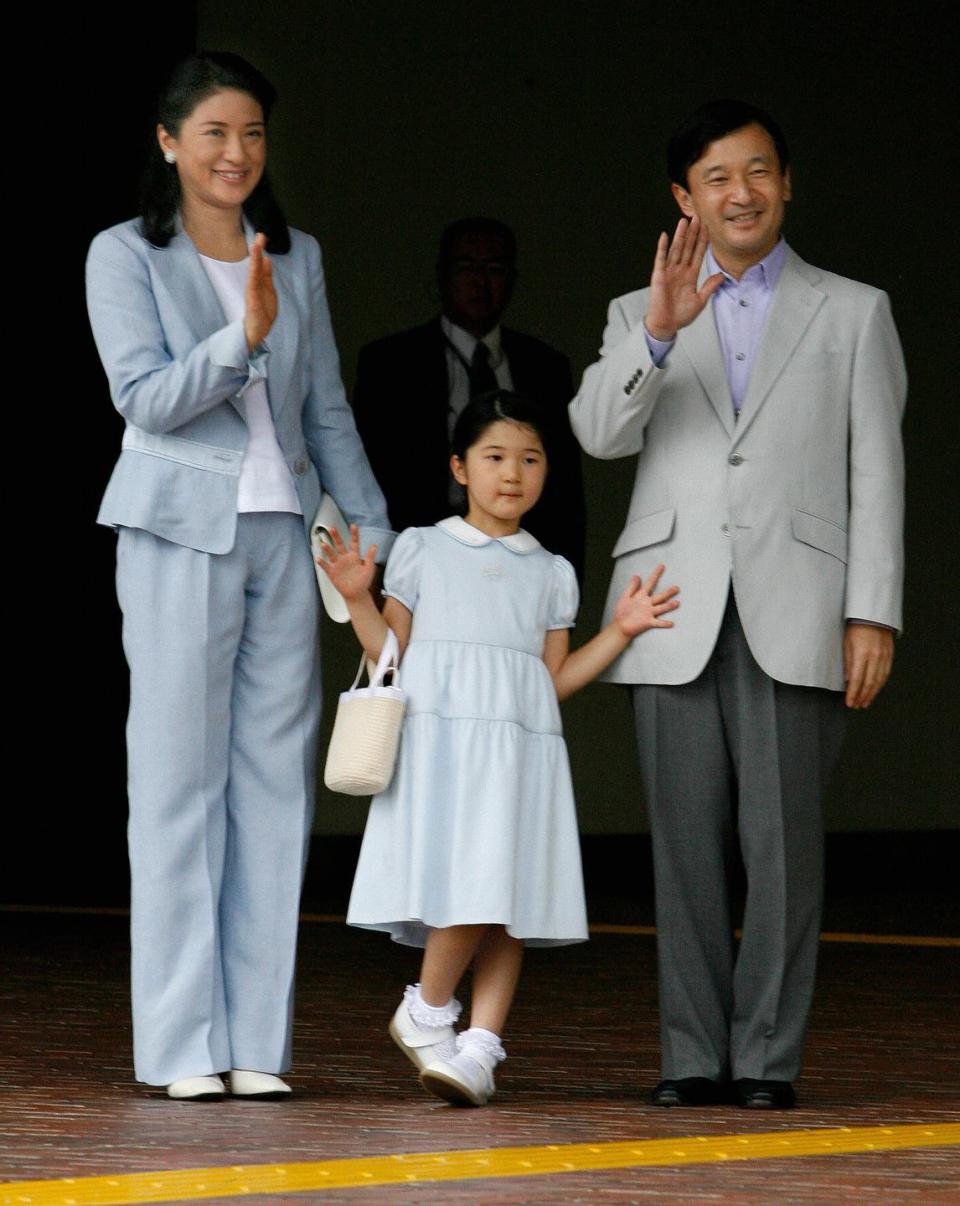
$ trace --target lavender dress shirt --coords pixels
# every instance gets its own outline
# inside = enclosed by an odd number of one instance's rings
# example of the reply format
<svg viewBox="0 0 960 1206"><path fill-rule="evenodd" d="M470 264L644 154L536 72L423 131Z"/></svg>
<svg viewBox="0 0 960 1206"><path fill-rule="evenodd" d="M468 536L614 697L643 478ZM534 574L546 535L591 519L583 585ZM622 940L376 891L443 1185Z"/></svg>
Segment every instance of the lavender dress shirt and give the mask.
<svg viewBox="0 0 960 1206"><path fill-rule="evenodd" d="M727 378L737 416L744 400L769 309L786 258L786 245L782 237L767 257L747 270L739 280L726 273L717 263L709 249L706 258L707 275L719 272L726 278L711 300ZM657 341L645 329L645 337L654 363L660 368L675 341Z"/></svg>

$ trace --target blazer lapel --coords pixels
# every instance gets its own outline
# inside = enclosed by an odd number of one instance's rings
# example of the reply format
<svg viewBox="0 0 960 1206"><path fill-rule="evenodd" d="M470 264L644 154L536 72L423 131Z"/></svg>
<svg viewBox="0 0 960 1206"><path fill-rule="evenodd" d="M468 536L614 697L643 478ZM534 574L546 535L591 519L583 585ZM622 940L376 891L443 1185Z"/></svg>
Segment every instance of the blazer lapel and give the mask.
<svg viewBox="0 0 960 1206"><path fill-rule="evenodd" d="M766 400L826 296L811 282L817 279L816 273L788 248L786 261L765 324L736 431L736 439L741 438Z"/></svg>
<svg viewBox="0 0 960 1206"><path fill-rule="evenodd" d="M726 374L711 301L694 322L680 332L677 338L677 350L681 349L687 357L727 433L732 437L735 429L735 419L732 399ZM700 275L705 276L706 270Z"/></svg>
<svg viewBox="0 0 960 1206"><path fill-rule="evenodd" d="M513 338L513 332L506 328L501 327L501 337L503 353L507 361L515 392L536 399L543 391L543 381L539 380L529 360L525 357Z"/></svg>
<svg viewBox="0 0 960 1206"><path fill-rule="evenodd" d="M156 275L163 280L172 295L178 299L181 312L199 342L207 338L226 324L226 318L215 292L204 270L198 254L191 240L178 226L178 230L166 247L152 252Z"/></svg>
<svg viewBox="0 0 960 1206"><path fill-rule="evenodd" d="M303 401L299 391L292 387L291 375L299 360L298 349L299 337L298 304L287 278L290 261L289 255L272 257L273 278L278 304L277 317L265 341L270 350L267 385L267 392L271 414L276 422L289 400Z"/></svg>
<svg viewBox="0 0 960 1206"><path fill-rule="evenodd" d="M416 331L423 341L422 352L418 345L415 361L411 363L411 380L414 375L419 379L423 403L433 416L443 416L443 422L446 426L450 405L449 401L450 385L447 364L447 346L439 315Z"/></svg>

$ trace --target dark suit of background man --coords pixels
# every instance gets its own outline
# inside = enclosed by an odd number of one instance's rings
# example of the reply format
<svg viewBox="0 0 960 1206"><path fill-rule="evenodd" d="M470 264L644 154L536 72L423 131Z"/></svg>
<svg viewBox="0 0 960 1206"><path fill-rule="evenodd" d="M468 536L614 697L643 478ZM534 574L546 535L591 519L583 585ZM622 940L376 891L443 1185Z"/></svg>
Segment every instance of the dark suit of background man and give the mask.
<svg viewBox="0 0 960 1206"><path fill-rule="evenodd" d="M627 522L614 548L613 599L629 579L663 562L683 591L674 626L634 641L606 677L632 686L642 771L650 811L656 882L663 1080L653 1092L655 1105L701 1105L731 1097L747 1109L793 1105L817 956L822 884L821 792L840 740L845 706L868 707L888 677L901 616L903 474L900 425L906 382L899 343L884 293L805 264L780 238L791 184L786 143L776 122L754 107L726 100L699 109L674 135L667 155L673 193L684 216L671 243L661 235L650 288L612 301L600 359L587 370L571 411L574 430L587 451L599 457L637 456L637 472ZM735 949L726 874L735 831L748 880L742 942Z"/></svg>
<svg viewBox="0 0 960 1206"><path fill-rule="evenodd" d="M516 240L511 230L501 222L484 218L467 218L451 224L442 234L436 270L443 313L425 325L372 342L360 351L353 402L357 426L375 475L385 495L393 529L431 525L462 505L462 490L449 475L449 442L454 420L473 395L501 386L539 401L552 423L548 478L542 498L524 520L524 526L548 549L570 559L582 581L585 519L579 448L570 431L567 406L573 393L570 364L565 357L537 339L499 325L509 303L516 277Z"/></svg>

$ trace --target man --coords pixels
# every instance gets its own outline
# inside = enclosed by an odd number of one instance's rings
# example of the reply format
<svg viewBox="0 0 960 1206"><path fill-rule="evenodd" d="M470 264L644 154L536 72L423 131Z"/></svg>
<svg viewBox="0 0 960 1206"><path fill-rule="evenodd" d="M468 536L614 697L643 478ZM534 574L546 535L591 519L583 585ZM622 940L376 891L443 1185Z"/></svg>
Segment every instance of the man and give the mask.
<svg viewBox="0 0 960 1206"><path fill-rule="evenodd" d="M500 387L524 394L542 405L550 422L549 471L544 494L523 524L549 550L566 556L582 580L585 519L579 448L570 431L566 408L573 391L568 359L538 340L500 325L516 281L516 242L512 231L500 221L477 217L456 221L443 232L436 266L442 313L425 325L374 342L360 351L353 402L357 426L374 472L387 500L390 519L396 530L435 523L460 507L464 495L449 473L449 441L455 419L474 395Z"/></svg>
<svg viewBox="0 0 960 1206"><path fill-rule="evenodd" d="M600 359L587 370L571 409L572 429L595 457L639 457L627 523L614 548L613 599L630 577L663 562L683 592L675 627L631 646L606 677L631 685L655 860L663 1079L651 1097L656 1105L697 1105L732 1099L748 1109L793 1106L817 955L822 883L821 793L841 738L845 708L867 708L888 677L901 616L903 471L899 429L906 377L887 298L878 290L811 267L782 242L780 231L792 186L786 141L770 116L742 102L722 101L703 106L676 131L667 154L673 194L683 214L672 241L660 236L650 287L612 301ZM734 949L726 868L736 839L748 880L742 940Z"/></svg>

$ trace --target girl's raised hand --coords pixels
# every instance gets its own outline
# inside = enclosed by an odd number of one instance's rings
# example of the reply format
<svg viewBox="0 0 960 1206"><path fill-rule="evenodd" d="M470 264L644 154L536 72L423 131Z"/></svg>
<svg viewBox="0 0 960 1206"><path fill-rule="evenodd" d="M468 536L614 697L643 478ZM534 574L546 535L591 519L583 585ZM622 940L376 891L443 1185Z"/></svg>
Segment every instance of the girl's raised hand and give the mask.
<svg viewBox="0 0 960 1206"><path fill-rule="evenodd" d="M675 597L679 592L677 585L655 593L665 567L661 563L643 584L639 576L634 576L617 602L614 612L614 621L624 636L631 638L651 628L666 628L674 626L672 620L661 618L663 614L677 608L679 604Z"/></svg>
<svg viewBox="0 0 960 1206"><path fill-rule="evenodd" d="M359 547L359 530L356 524L350 524L350 547L345 546L336 528L330 530L331 544L323 544L323 556L316 560L344 599L348 601L359 599L368 593L374 580L377 569L374 559L377 551L377 545L370 546L365 559L361 557Z"/></svg>

